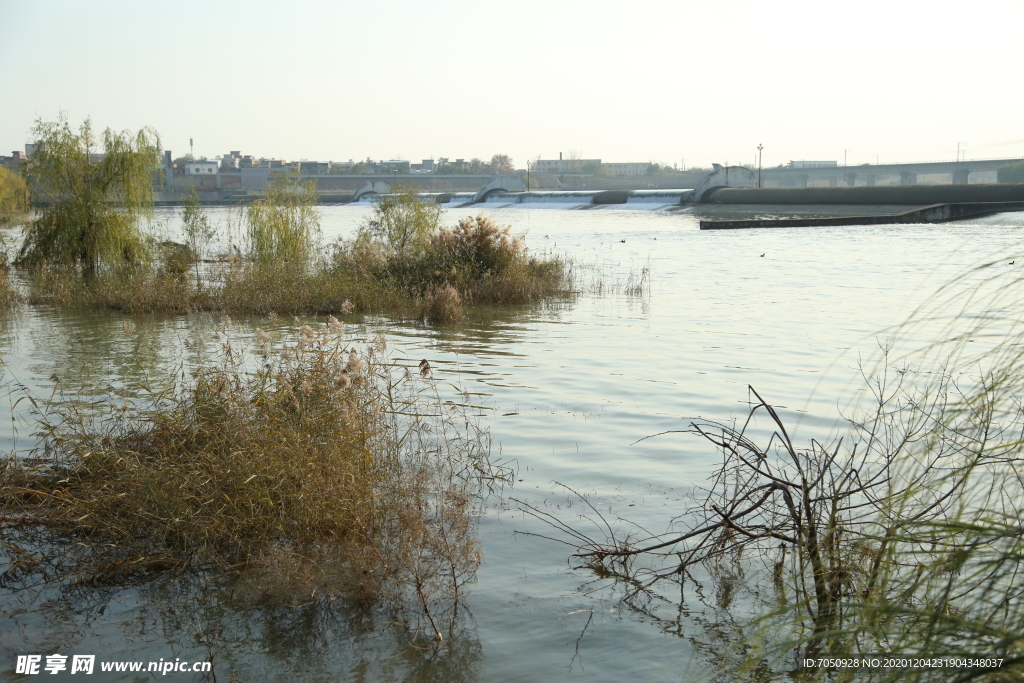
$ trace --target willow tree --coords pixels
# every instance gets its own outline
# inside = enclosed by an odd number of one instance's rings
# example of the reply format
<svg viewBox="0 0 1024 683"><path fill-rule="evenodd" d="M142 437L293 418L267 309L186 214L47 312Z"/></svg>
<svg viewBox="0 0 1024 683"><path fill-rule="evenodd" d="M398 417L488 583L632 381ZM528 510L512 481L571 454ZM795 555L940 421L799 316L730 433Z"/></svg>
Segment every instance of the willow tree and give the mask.
<svg viewBox="0 0 1024 683"><path fill-rule="evenodd" d="M304 268L314 259L320 235L320 215L316 207L317 195L314 181L300 181L297 176L279 175L271 181L263 198L250 204L246 213L246 224L250 255L253 261L262 265L274 263L287 264L293 267Z"/></svg>
<svg viewBox="0 0 1024 683"><path fill-rule="evenodd" d="M0 225L17 222L25 216L29 209L29 195L26 183L20 175L4 167L0 167Z"/></svg>
<svg viewBox="0 0 1024 683"><path fill-rule="evenodd" d="M371 240L384 245L391 253L400 258L406 258L425 246L429 238L440 226L442 207L430 198L420 197L412 185L405 185L388 194L380 195L374 198L374 207L373 212L360 227L360 234Z"/></svg>
<svg viewBox="0 0 1024 683"><path fill-rule="evenodd" d="M152 215L153 200L152 183L159 159L159 138L155 130L146 126L137 132L104 130L101 136L96 135L88 118L75 132L63 114L54 123L37 120L31 134L38 144L26 168L33 203L39 216L28 226L18 260L26 264L51 263L79 267L87 277L101 266L147 261L150 255L139 221Z"/></svg>

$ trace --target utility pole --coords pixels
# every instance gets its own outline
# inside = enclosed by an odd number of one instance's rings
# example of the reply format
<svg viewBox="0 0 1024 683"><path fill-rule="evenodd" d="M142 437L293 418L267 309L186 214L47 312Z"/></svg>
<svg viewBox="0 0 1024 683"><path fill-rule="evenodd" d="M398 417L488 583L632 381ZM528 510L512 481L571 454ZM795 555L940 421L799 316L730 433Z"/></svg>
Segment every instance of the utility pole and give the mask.
<svg viewBox="0 0 1024 683"><path fill-rule="evenodd" d="M527 186L526 188L528 193L531 189L530 176L531 165L531 161L527 159Z"/></svg>
<svg viewBox="0 0 1024 683"><path fill-rule="evenodd" d="M762 188L761 174L762 164L761 162L763 146L760 142L757 148L758 152L758 188Z"/></svg>
<svg viewBox="0 0 1024 683"><path fill-rule="evenodd" d="M848 166L847 165L847 154L849 150L848 149L844 149L844 167Z"/></svg>

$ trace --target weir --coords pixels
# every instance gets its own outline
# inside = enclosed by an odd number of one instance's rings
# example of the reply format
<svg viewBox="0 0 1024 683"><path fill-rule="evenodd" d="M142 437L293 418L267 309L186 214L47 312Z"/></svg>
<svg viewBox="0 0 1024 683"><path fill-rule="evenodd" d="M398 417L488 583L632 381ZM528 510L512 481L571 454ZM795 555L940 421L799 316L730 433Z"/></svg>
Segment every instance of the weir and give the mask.
<svg viewBox="0 0 1024 683"><path fill-rule="evenodd" d="M669 189L665 190L594 190L499 192L489 193L483 202L474 202L475 193L453 193L437 195L437 201L450 207L476 205L492 207L504 207L516 205L528 205L537 208L541 207L556 208L583 208L591 206L608 205L632 206L638 208L655 208L684 205L689 203L693 191L689 189Z"/></svg>

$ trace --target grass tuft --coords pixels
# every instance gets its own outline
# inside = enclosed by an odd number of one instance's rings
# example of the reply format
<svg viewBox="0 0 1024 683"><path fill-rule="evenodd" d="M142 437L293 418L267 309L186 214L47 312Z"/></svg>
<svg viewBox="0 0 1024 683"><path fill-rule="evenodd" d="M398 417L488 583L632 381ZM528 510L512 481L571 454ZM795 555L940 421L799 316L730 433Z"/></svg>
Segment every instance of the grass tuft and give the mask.
<svg viewBox="0 0 1024 683"><path fill-rule="evenodd" d="M231 323L225 315L219 349L208 355L201 344L179 384L149 395L144 405L112 396L86 406L56 391L50 402L38 401L45 450L31 461L9 458L0 465L0 508L10 551L27 560L3 578L9 585L34 573L49 571L60 580L93 583L123 583L172 569L213 569L241 577L244 590L262 602L290 604L299 599L341 597L411 605L432 622L440 599L457 597L479 563L472 511L481 479L493 479L487 436L441 403L428 381L393 376L380 341L361 351L344 343L342 323L333 318L321 327L301 326L292 340L274 352L267 334L257 331L257 355L244 354L228 337ZM68 552L69 539L88 551Z"/></svg>

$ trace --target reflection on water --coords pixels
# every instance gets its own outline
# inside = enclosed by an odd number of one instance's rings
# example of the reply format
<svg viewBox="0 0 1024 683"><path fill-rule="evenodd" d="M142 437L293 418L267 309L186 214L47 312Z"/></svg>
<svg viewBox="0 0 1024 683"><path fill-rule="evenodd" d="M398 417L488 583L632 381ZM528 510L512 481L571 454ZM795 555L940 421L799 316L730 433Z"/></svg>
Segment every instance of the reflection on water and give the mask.
<svg viewBox="0 0 1024 683"><path fill-rule="evenodd" d="M126 590L82 589L73 594L29 593L6 597L0 646L8 663L16 653L101 652L110 659L204 658L209 646L217 653L219 676L235 670L240 680L427 680L676 679L693 648L671 634L709 627L709 617L623 611L567 565L565 548L514 532L545 530L506 503L510 495L557 514L574 514L572 497L553 483L562 481L589 495L602 512L659 531L684 507L685 495L708 475L716 457L708 445L679 434L635 443L643 436L684 427L687 416L726 420L745 414L748 383L780 407L786 424L797 425L797 439L826 436L842 425L840 410L860 396L857 357L873 358L878 342L939 285L985 257L1013 252L1024 220L1018 213L947 225L699 232L696 218L684 212L630 211L608 207L589 211L490 209L498 223L511 223L533 250L568 254L607 284L602 294L590 287L568 301L499 309L481 308L462 323L446 326L355 315L346 320L350 337L368 339L382 329L393 343L395 363L412 368L427 357L443 392L457 373L492 432L497 457L519 466L516 487L497 496L479 528L486 556L461 624L461 635L436 651L418 642L413 627L394 623L391 616L334 604L285 610L241 606L228 589L205 591L186 577ZM136 317L30 308L0 323L0 353L9 379L49 396L55 374L66 388L82 381L119 388L163 381L181 369L188 346L214 342L215 316ZM324 238L351 235L370 207L324 207ZM279 340L292 333L292 320L237 319L243 336L260 327ZM3 448L25 447L30 437L20 404L21 422L0 424ZM650 266L650 289L641 296L627 296L620 287L630 271ZM171 237L178 228L174 211L160 214ZM927 327L918 327L906 344L927 343Z"/></svg>

